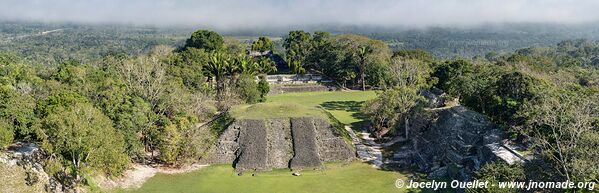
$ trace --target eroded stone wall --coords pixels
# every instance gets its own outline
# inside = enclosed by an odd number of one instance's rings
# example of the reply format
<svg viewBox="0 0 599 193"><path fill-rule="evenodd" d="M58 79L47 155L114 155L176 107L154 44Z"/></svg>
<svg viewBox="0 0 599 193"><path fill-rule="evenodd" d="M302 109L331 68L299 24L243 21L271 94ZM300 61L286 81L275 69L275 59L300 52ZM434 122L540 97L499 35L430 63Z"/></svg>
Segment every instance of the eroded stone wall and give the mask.
<svg viewBox="0 0 599 193"><path fill-rule="evenodd" d="M267 131L266 126L264 121L260 120L247 120L240 123L240 130L238 140L239 144L239 148L237 152L237 160L234 162L237 170L247 170L251 169L260 170L265 170L269 168L268 163L267 138Z"/></svg>
<svg viewBox="0 0 599 193"><path fill-rule="evenodd" d="M285 168L289 166L289 161L293 156L293 146L292 142L290 121L287 119L270 119L266 121L267 129L267 135L268 161L269 166L273 168Z"/></svg>
<svg viewBox="0 0 599 193"><path fill-rule="evenodd" d="M274 95L286 93L303 92L313 92L330 91L334 91L339 89L333 85L327 84L292 84L290 85L274 85L270 87L269 95Z"/></svg>
<svg viewBox="0 0 599 193"><path fill-rule="evenodd" d="M211 150L205 159L201 160L203 163L216 164L233 164L237 171L258 170L269 170L275 168L289 168L296 169L317 168L321 166L323 162L342 161L348 161L355 158L355 152L335 130L327 120L321 118L307 117L300 117L296 118L286 118L274 119L252 120L245 119L236 121L228 127Z"/></svg>
<svg viewBox="0 0 599 193"><path fill-rule="evenodd" d="M236 153L239 148L238 137L239 137L240 127L237 123L233 123L223 132L216 143L207 153L208 155L200 160L201 163L206 164L220 164L233 163L236 159L237 156Z"/></svg>
<svg viewBox="0 0 599 193"><path fill-rule="evenodd" d="M346 160L348 161L354 158L355 153L353 148L341 138L339 133L336 133L336 130L332 127L330 123L323 119L314 119L316 139L319 154L322 161L326 162Z"/></svg>
<svg viewBox="0 0 599 193"><path fill-rule="evenodd" d="M291 159L290 166L291 169L296 169L320 167L322 165L319 154L318 149L316 142L316 137L315 126L312 118L304 117L306 118L292 118L291 121L292 135L293 141L294 157Z"/></svg>

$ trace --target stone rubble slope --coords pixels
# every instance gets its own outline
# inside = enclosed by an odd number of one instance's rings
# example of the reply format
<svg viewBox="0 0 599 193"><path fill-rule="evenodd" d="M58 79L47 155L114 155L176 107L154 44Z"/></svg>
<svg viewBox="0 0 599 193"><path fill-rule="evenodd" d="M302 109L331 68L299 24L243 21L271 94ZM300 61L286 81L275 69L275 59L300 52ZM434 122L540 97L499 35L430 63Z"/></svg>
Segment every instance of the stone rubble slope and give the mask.
<svg viewBox="0 0 599 193"><path fill-rule="evenodd" d="M417 165L422 171L429 172L429 178L433 179L447 177L460 180L466 180L470 179L473 172L479 169L485 163L493 161L502 161L511 164L524 161L521 156L514 151L503 145L503 131L484 116L461 106L456 106L448 108L440 109L437 113L438 117L431 122L431 126L412 138L410 144L395 149L393 159L399 163Z"/></svg>

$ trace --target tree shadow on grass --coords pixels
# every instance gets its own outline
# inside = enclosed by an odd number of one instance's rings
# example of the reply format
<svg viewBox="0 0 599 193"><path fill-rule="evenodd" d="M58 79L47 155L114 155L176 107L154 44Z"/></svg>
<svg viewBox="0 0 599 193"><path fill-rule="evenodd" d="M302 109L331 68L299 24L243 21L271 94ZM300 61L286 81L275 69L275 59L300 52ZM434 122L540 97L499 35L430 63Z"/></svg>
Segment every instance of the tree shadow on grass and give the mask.
<svg viewBox="0 0 599 193"><path fill-rule="evenodd" d="M352 129L358 131L360 131L362 128L367 122L368 116L361 111L362 106L364 103L364 101L329 101L327 102L321 103L320 106L326 110L332 110L345 111L350 112L352 117L362 121L356 122L351 124Z"/></svg>

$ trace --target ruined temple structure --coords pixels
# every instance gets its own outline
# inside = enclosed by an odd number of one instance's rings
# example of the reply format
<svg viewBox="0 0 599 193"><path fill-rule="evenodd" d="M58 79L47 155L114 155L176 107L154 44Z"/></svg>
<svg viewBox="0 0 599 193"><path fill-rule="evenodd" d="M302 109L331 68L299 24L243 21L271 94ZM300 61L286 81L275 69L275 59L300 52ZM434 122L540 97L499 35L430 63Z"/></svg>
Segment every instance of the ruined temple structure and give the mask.
<svg viewBox="0 0 599 193"><path fill-rule="evenodd" d="M236 170L241 172L246 171L266 171L275 168L290 168L294 170L309 169L316 169L322 167L323 162L340 161L349 161L355 159L355 152L353 148L347 144L334 127L325 119L314 117L298 117L291 118L263 119L259 120L245 119L237 120L227 128L225 132L222 134L204 162L212 164L233 164Z"/></svg>
<svg viewBox="0 0 599 193"><path fill-rule="evenodd" d="M488 120L485 116L461 106L455 106L447 108L440 108L434 112L435 118L431 120L429 126L416 133L409 143L394 150L395 153L392 159L404 164L415 164L421 171L429 173L428 179L450 178L460 180L470 180L474 171L478 170L484 164L491 161L498 161L510 164L526 160L521 155L503 144L503 133L501 129Z"/></svg>
<svg viewBox="0 0 599 193"><path fill-rule="evenodd" d="M332 84L281 84L277 85L271 85L270 90L268 94L271 95L281 94L285 93L304 92L316 92L333 91L338 90L340 89L336 86Z"/></svg>

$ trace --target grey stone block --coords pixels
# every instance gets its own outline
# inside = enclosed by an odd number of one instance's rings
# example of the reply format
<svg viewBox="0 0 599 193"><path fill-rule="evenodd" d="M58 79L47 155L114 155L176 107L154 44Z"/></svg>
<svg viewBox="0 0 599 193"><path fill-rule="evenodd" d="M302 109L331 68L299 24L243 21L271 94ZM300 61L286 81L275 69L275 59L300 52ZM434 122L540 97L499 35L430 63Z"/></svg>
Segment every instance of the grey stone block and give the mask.
<svg viewBox="0 0 599 193"><path fill-rule="evenodd" d="M293 169L314 168L319 167L322 165L320 158L316 141L316 137L313 120L312 118L304 117L298 118L291 118L291 123L293 142L294 156L291 160L290 164L290 168Z"/></svg>
<svg viewBox="0 0 599 193"><path fill-rule="evenodd" d="M240 123L242 123L239 134L239 149L237 152L237 162L235 163L235 167L238 171L253 170L269 170L267 159L268 161L267 140L267 133L265 123L263 120L246 120Z"/></svg>
<svg viewBox="0 0 599 193"><path fill-rule="evenodd" d="M311 117L301 117L297 118L288 118L257 120L246 120L248 119L237 120L227 128L207 154L206 158L200 159L201 163L214 164L233 164L237 171L256 170L269 170L273 168L291 168L295 169L308 168L317 168L322 166L322 162L347 161L355 158L355 152L326 119Z"/></svg>

